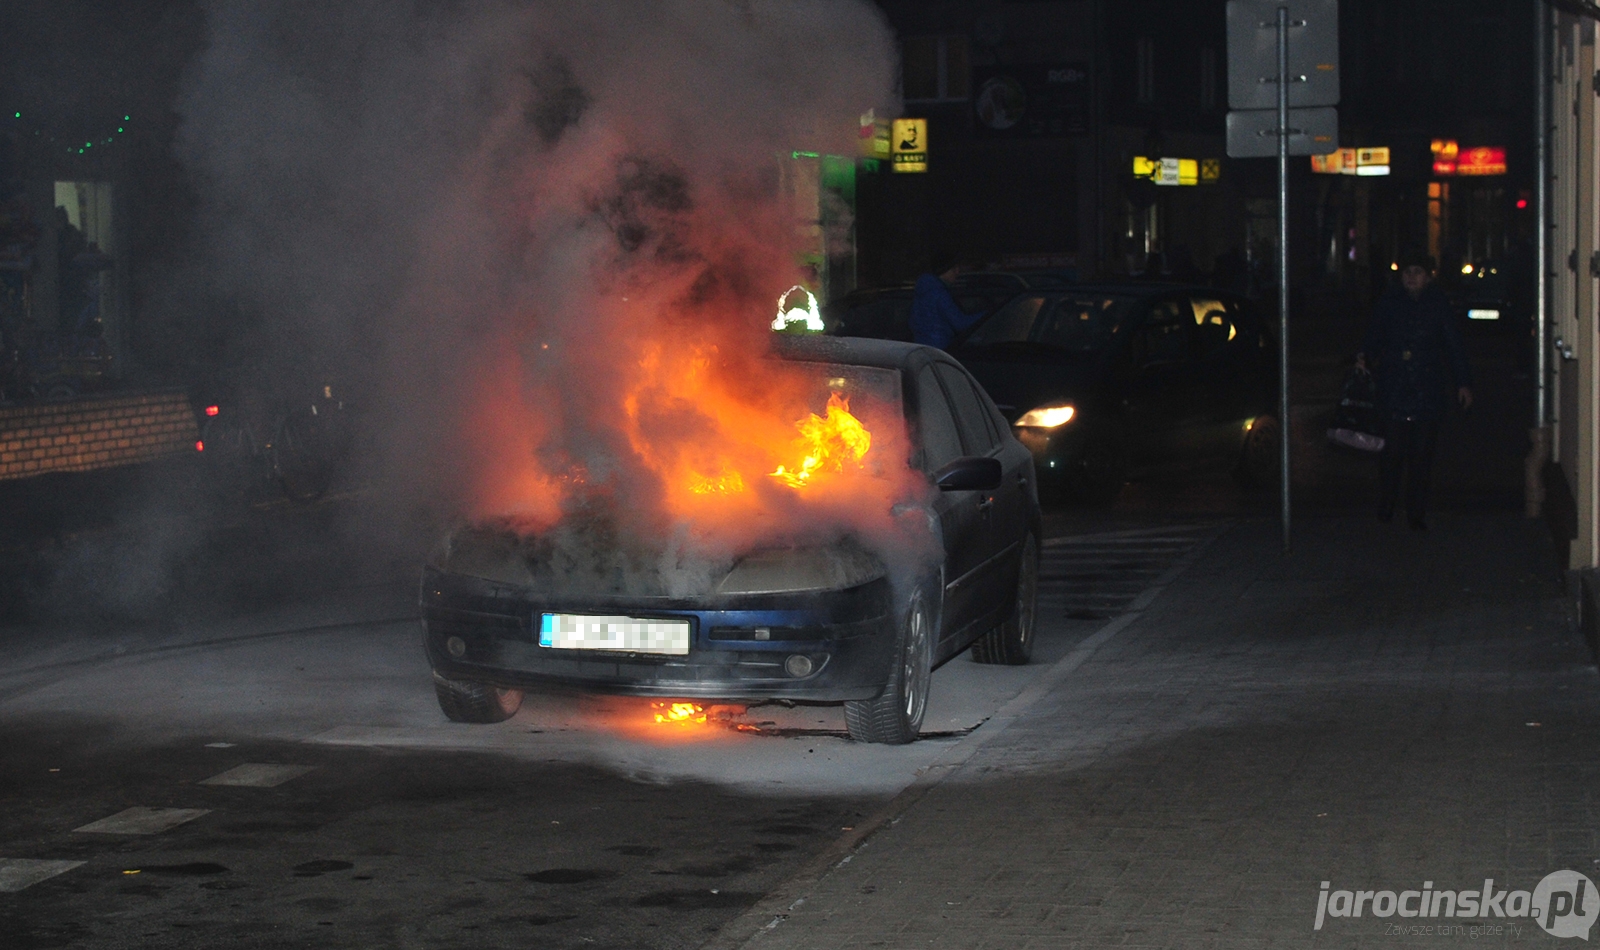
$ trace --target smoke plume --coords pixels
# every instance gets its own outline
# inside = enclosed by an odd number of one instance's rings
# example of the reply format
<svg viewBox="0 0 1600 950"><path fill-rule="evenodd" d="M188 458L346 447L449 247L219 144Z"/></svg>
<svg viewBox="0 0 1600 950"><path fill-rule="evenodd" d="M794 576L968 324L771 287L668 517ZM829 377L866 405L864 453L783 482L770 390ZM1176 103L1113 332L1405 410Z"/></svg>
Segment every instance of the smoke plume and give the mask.
<svg viewBox="0 0 1600 950"><path fill-rule="evenodd" d="M781 526L818 523L892 535L884 498L871 499L883 524L862 525L861 505L825 501L803 519L768 489L756 493L778 521L737 518L711 529L687 515L666 472L729 463L716 453L749 413L776 412L798 384L773 378L762 362L777 294L801 279L796 215L779 187L779 158L795 150L853 155L856 117L870 108L892 115L895 60L890 30L866 0L629 0L625 2L217 2L207 6L209 42L189 74L182 97L179 154L198 182L210 276L239 296L258 350L280 379L339 378L362 412L364 480L398 512L423 508L465 518L496 518L529 533L590 530L666 538L665 558L736 549ZM704 407L742 392L737 409Z"/></svg>

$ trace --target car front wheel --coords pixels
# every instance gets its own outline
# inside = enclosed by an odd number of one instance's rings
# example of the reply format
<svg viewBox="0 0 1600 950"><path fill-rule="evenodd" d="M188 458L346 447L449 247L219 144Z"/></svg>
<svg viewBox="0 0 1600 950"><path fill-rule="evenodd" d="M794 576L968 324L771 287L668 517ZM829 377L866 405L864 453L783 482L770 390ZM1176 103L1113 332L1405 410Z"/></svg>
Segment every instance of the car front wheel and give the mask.
<svg viewBox="0 0 1600 950"><path fill-rule="evenodd" d="M511 718L520 708L524 695L522 690L501 688L474 682L452 680L435 673L433 677L438 703L447 718L454 722L473 723L498 723Z"/></svg>
<svg viewBox="0 0 1600 950"><path fill-rule="evenodd" d="M915 740L925 713L931 677L933 619L924 594L919 590L908 606L897 639L894 664L889 682L877 699L845 702L845 715L848 732L855 741L890 744L906 744Z"/></svg>

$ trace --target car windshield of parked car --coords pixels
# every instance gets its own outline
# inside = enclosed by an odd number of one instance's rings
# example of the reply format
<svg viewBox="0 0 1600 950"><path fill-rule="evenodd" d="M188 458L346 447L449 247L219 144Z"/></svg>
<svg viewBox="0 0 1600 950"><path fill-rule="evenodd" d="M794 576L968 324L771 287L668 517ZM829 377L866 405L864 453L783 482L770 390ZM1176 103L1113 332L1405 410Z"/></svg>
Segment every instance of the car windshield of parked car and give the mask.
<svg viewBox="0 0 1600 950"><path fill-rule="evenodd" d="M1121 295L1080 293L1059 295L1023 295L1014 299L977 328L965 342L970 346L990 346L1028 343L1071 352L1086 353L1097 352L1110 343L1118 322L1134 298Z"/></svg>

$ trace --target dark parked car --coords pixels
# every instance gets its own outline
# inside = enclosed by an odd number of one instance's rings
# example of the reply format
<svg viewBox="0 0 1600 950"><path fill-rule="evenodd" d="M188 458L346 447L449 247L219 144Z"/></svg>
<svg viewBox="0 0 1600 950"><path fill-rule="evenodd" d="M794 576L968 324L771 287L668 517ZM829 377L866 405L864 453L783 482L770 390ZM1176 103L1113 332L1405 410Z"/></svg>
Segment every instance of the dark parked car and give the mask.
<svg viewBox="0 0 1600 950"><path fill-rule="evenodd" d="M961 340L952 352L984 387L1034 456L1041 481L1087 500L1104 501L1115 496L1134 467L1212 456L1235 460L1240 478L1250 484L1271 481L1277 472L1276 349L1262 322L1244 299L1207 288L1149 285L1085 285L1059 291L1028 291L1014 297Z"/></svg>
<svg viewBox="0 0 1600 950"><path fill-rule="evenodd" d="M943 557L912 578L892 577L882 560L850 540L825 547L758 549L736 562L709 594L690 598L621 592L575 593L570 586L540 582L536 543L491 525L460 530L422 575L422 603L426 643L441 708L454 721L495 722L515 714L525 689L557 683L597 691L689 699L843 702L851 737L870 742L905 743L915 738L925 710L931 670L969 647L979 662L1025 663L1032 653L1040 526L1032 458L979 386L955 360L935 349L897 342L789 336L777 341L778 357L814 368L820 391L882 399L889 410L904 413L915 449L911 464L936 487L926 511L943 536Z"/></svg>
<svg viewBox="0 0 1600 950"><path fill-rule="evenodd" d="M829 303L822 311L824 323L831 335L912 341L910 315L913 292L911 283L886 287L854 291ZM959 275L951 289L952 295L959 307L968 314L988 314L1018 293L1031 289L1070 287L1070 279L1058 271L999 272L979 271Z"/></svg>

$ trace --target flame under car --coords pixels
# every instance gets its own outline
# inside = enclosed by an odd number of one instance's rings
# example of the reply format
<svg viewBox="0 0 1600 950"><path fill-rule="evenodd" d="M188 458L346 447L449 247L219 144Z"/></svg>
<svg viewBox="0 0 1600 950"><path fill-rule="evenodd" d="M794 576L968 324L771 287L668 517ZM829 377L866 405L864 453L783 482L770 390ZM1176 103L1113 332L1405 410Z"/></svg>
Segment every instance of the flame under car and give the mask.
<svg viewBox="0 0 1600 950"><path fill-rule="evenodd" d="M890 341L789 337L777 343L777 357L812 368L819 380L871 388L904 419L917 496L892 501L898 516L919 520L929 538L927 555L891 572L884 554L851 534L823 543L788 542L747 552L702 592L578 589L543 577L523 538L488 525L462 529L424 571L421 590L426 643L441 707L451 720L497 722L515 714L525 690L557 685L604 692L681 699L747 702L773 699L843 704L852 738L900 744L914 739L925 711L931 670L968 649L983 662L1024 663L1032 651L1040 527L1032 459L982 390L954 360L934 349ZM835 394L828 399L829 415L846 404Z"/></svg>

